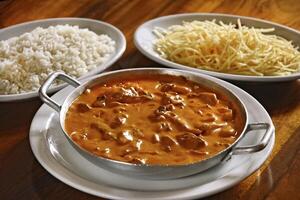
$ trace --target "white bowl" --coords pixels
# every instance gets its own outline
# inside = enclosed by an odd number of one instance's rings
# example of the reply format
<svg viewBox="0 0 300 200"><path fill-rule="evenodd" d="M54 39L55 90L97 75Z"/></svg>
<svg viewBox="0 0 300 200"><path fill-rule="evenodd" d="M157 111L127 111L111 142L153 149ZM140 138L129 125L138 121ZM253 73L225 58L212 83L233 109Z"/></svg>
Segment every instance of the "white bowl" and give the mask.
<svg viewBox="0 0 300 200"><path fill-rule="evenodd" d="M175 63L159 56L157 52L154 49L154 41L156 37L153 33L153 29L156 27L167 28L172 25L182 24L183 21L187 21L200 20L200 21L216 19L218 21L222 21L227 24L231 22L231 23L236 24L238 19L240 19L242 24L249 27L266 28L275 28L275 31L271 33L282 37L293 42L293 45L300 46L300 32L289 27L278 24L264 20L248 17L239 16L233 15L210 13L192 13L190 14L180 14L161 17L148 21L143 24L139 26L134 35L134 40L135 44L139 51L152 60L166 66L174 68L183 69L206 74L223 79L240 81L259 82L275 82L295 80L300 78L300 72L295 73L290 75L282 76L255 76L239 75L224 73L216 72L193 68L191 67Z"/></svg>
<svg viewBox="0 0 300 200"><path fill-rule="evenodd" d="M101 64L83 76L78 79L80 79L94 75L99 73L103 71L109 67L117 61L121 57L124 52L126 48L126 40L124 36L121 31L112 25L101 21L89 19L81 18L53 18L51 19L47 19L28 22L8 27L0 30L0 40L6 40L12 37L18 36L24 33L29 32L38 27L46 28L50 26L69 24L70 25L76 25L82 28L87 28L92 31L98 34L106 34L114 40L116 44L115 48L115 52L107 59L107 61ZM38 96L38 91L27 92L27 93L4 95L0 95L0 102L19 101L24 100ZM63 84L52 88L49 92L55 92L67 85Z"/></svg>

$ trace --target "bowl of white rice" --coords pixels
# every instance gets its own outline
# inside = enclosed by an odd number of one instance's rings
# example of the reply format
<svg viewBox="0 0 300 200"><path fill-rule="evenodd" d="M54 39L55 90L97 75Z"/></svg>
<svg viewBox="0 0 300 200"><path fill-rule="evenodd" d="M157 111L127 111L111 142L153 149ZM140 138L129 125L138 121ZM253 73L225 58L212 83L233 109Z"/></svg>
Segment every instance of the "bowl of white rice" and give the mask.
<svg viewBox="0 0 300 200"><path fill-rule="evenodd" d="M107 23L96 20L80 18L55 18L51 19L39 20L16 25L0 30L0 102L23 100L38 96L38 90L50 73L61 71L77 79L81 79L93 75L97 74L105 70L118 60L124 52L126 47L126 41L122 32L115 27ZM55 92L65 86L57 82L55 86L50 91Z"/></svg>

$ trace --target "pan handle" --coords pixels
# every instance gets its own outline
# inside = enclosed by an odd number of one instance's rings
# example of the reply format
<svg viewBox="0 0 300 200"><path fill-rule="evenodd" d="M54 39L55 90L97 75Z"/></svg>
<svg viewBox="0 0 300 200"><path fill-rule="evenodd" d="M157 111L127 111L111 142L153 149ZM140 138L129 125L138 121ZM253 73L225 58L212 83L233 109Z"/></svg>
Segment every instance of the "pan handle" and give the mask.
<svg viewBox="0 0 300 200"><path fill-rule="evenodd" d="M226 161L230 159L232 155L248 154L251 153L258 152L264 149L267 145L270 140L271 137L274 130L274 128L271 124L267 123L255 123L251 124L248 124L247 128L246 129L245 134L248 134L254 130L265 130L265 132L262 138L259 143L254 145L244 146L233 147L233 148L229 154L222 159L222 161Z"/></svg>
<svg viewBox="0 0 300 200"><path fill-rule="evenodd" d="M55 72L49 75L49 76L41 87L40 86L39 93L40 99L49 106L58 112L60 112L61 108L61 105L60 105L48 96L47 93L48 88L49 88L55 79L59 79L64 81L75 87L76 87L80 86L80 82L65 74L61 72Z"/></svg>

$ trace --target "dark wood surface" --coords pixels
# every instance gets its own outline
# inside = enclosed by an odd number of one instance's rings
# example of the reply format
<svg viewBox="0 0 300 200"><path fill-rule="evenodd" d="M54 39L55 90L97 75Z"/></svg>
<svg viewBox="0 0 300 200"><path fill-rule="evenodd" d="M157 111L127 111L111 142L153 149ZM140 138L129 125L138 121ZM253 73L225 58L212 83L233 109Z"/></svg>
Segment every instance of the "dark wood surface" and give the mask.
<svg viewBox="0 0 300 200"><path fill-rule="evenodd" d="M237 1L205 0L201 1L169 0L68 0L44 1L18 0L1 0L0 5L0 28L23 22L44 18L61 17L81 17L97 19L110 23L118 27L125 35L128 43L126 52L118 62L114 65L112 69L146 66L160 66L151 61L138 52L133 43L133 34L136 28L145 21L160 16L171 14L190 12L209 12L228 13L255 17L268 20L287 25L300 31L300 0L264 0L258 1L252 0ZM247 91L259 100L264 105L271 116L276 128L276 143L271 155L261 168L242 182L230 189L207 198L212 200L221 199L285 199L292 200L300 199L300 80L284 83L256 84L234 83ZM28 135L31 121L35 113L41 104L39 98L24 102L0 103L0 199L98 199L95 197L78 191L59 181L44 170L34 157L30 149Z"/></svg>

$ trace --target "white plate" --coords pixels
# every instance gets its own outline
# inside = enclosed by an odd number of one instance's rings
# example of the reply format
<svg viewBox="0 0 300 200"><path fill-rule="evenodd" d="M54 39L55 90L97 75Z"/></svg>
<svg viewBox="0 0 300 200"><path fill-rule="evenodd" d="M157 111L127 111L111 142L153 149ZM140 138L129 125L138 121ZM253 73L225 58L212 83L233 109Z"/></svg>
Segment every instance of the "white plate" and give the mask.
<svg viewBox="0 0 300 200"><path fill-rule="evenodd" d="M87 28L92 31L98 34L106 34L114 40L116 44L115 48L115 52L103 63L83 76L78 79L81 79L93 75L97 74L103 71L109 67L114 63L121 57L124 52L126 48L126 40L122 32L118 29L112 25L101 21L89 19L81 18L52 18L54 19L49 19L33 21L15 25L0 30L0 40L6 40L12 37L18 36L26 32L29 32L38 27L46 28L50 26L61 25L66 24L79 26L81 28ZM23 100L39 96L37 91L32 91L34 92L29 92L20 94L0 95L0 102L17 101ZM67 85L63 84L52 88L49 92L55 92Z"/></svg>
<svg viewBox="0 0 300 200"><path fill-rule="evenodd" d="M54 176L63 182L77 189L90 194L102 197L114 199L190 199L203 197L217 193L233 186L251 174L261 166L267 158L271 152L275 141L275 134L273 133L271 140L265 149L257 153L234 156L228 162L219 165L202 173L187 177L171 180L149 180L133 178L111 173L94 165L79 154L68 142L59 128L58 115L55 111L44 104L36 114L31 125L29 137L32 150L36 158L45 169ZM251 96L242 90L226 82L210 77L214 80L236 93L245 104L249 114L249 123L260 122L266 122L272 124L271 118L262 106ZM263 133L259 132L251 134L247 134L238 145L246 145L258 143ZM53 98L61 104L72 89L70 86L54 94Z"/></svg>
<svg viewBox="0 0 300 200"><path fill-rule="evenodd" d="M166 66L174 68L183 69L206 74L223 79L232 80L242 81L261 82L276 82L294 80L300 78L300 72L285 76L263 76L265 77L255 76L238 75L216 72L198 69L175 63L166 59L160 57L157 52L153 48L156 37L153 33L153 29L156 27L166 28L172 25L180 24L184 21L202 20L211 20L215 19L218 21L222 21L225 23L230 23L236 24L238 18L240 19L242 24L249 27L270 28L275 28L275 31L271 34L275 34L281 36L289 40L293 41L293 44L300 47L300 32L286 26L263 20L247 17L233 15L210 13L194 13L190 14L182 14L166 16L157 18L146 22L140 26L139 26L134 35L134 40L135 44L139 51L152 60Z"/></svg>

